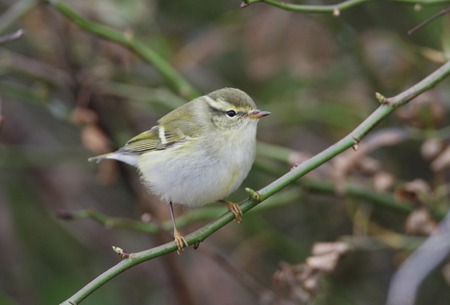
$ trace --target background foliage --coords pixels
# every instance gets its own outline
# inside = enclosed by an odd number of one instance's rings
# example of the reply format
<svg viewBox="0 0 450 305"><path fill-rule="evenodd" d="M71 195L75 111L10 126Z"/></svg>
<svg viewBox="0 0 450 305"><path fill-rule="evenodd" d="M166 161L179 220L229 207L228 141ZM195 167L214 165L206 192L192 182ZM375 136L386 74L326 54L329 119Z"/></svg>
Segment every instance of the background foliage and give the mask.
<svg viewBox="0 0 450 305"><path fill-rule="evenodd" d="M228 86L237 87L251 94L260 108L273 113L260 123L258 160L244 185L258 190L306 158L314 155L346 135L379 105L373 94L394 95L415 84L447 59L450 46L450 18L446 15L409 36L405 33L446 6L421 6L390 1L371 1L341 12L339 16L290 12L264 4L253 4L241 10L237 1L72 1L63 2L86 19L126 33L151 48L186 78L192 89L181 90L156 69L125 48L80 29L51 6L37 1L1 1L0 36L22 28L25 35L0 47L1 128L0 133L0 304L58 304L119 260L110 245L120 246L130 252L151 248L170 240L170 234L130 230L130 221L118 223L116 217L158 224L169 219L168 208L143 190L133 169L110 161L96 166L87 162L87 157L119 147L130 137L153 126L158 118L195 95ZM393 272L429 233L449 207L448 142L449 80L445 81L394 114L377 127L377 131L361 143L358 152L347 151L245 215L242 224L231 223L203 242L196 251L191 248L180 257L173 253L137 266L110 281L82 304L286 304L302 302L320 304L383 304ZM450 265L446 262L431 274L420 291L417 304L449 304ZM198 215L181 230L188 234L225 211L223 207L213 205L200 211L178 209L177 214ZM312 250L319 242L343 242L331 245L337 264L329 257L317 265L310 258L324 258ZM103 225L93 219L91 210L106 215ZM241 189L231 199L240 200L247 196Z"/></svg>

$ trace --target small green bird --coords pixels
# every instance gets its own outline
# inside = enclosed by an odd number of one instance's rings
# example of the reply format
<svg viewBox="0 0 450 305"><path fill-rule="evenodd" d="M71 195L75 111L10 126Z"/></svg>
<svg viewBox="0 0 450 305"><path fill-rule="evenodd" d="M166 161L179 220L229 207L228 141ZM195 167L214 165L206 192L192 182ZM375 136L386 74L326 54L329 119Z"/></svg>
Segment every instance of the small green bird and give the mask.
<svg viewBox="0 0 450 305"><path fill-rule="evenodd" d="M258 110L252 99L243 91L232 88L224 88L197 98L177 108L160 119L157 125L129 140L125 146L114 152L90 158L89 161L99 162L105 159L115 159L137 167L144 183L152 193L169 203L175 238L179 255L188 244L182 234L177 230L173 210L173 203L195 207L218 201L226 203L229 210L234 214L237 221L241 221L242 213L238 204L222 200L239 187L248 174L255 159L257 124L260 118L267 116L270 112Z"/></svg>

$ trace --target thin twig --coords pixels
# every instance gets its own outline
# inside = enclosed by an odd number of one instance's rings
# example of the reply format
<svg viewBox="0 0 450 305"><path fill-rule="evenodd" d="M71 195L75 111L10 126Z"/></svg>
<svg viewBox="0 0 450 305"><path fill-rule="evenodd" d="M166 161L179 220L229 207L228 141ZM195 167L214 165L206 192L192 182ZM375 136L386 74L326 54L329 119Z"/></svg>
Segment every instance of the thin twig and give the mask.
<svg viewBox="0 0 450 305"><path fill-rule="evenodd" d="M411 35L420 29L421 29L435 20L445 15L446 14L450 13L450 7L445 9L444 9L437 13L437 14L422 22L407 32L409 36L410 35Z"/></svg>
<svg viewBox="0 0 450 305"><path fill-rule="evenodd" d="M355 7L363 3L367 3L375 0L347 0L336 4L322 5L294 4L279 1L275 0L244 0L241 4L241 9L255 3L263 3L271 5L285 10L297 12L309 13L313 13L332 14L335 16L339 16L342 11ZM448 0L389 0L393 2L398 2L412 4L428 5L448 2Z"/></svg>
<svg viewBox="0 0 450 305"><path fill-rule="evenodd" d="M16 32L8 34L4 36L0 37L0 44L2 44L19 39L20 38L23 36L24 32L22 29L20 29L16 31Z"/></svg>
<svg viewBox="0 0 450 305"><path fill-rule="evenodd" d="M366 2L373 1L371 0L348 0L337 4L327 5L313 5L291 4L274 0L244 0L240 7L245 7L251 4L258 3L265 3L279 8L291 11L309 13L330 13L336 16L340 15L340 12L347 9L355 6L361 3Z"/></svg>
<svg viewBox="0 0 450 305"><path fill-rule="evenodd" d="M68 220L91 219L101 224L107 228L114 229L112 228L129 229L146 233L157 233L162 231L168 231L173 228L171 221L167 221L159 225L151 222L147 222L121 217L113 217L91 209L82 209L84 210L72 211L59 211L57 215L60 219ZM191 222L202 220L210 220L216 218L222 211L222 214L225 209L218 207L204 207L206 208L199 209L181 216L177 217L177 227L181 228Z"/></svg>
<svg viewBox="0 0 450 305"><path fill-rule="evenodd" d="M129 229L141 232L154 234L163 231L169 231L172 227L171 220L158 224L120 217L113 217L91 209L84 209L76 211L59 211L57 215L60 219L69 220L91 219L109 229ZM399 202L392 194L377 192L369 188L352 183L346 183L343 193L347 196L364 201L375 206L382 207L401 214L407 214L413 211L413 207L406 202ZM181 228L195 221L211 220L217 217L226 210L222 207L205 207L194 210L181 216L177 217L177 227ZM337 193L335 185L331 182L317 179L304 178L296 182L300 187L309 192L333 195ZM298 193L297 189L290 192L284 192L274 197L268 198L264 205L259 206L256 210L260 211L280 206L292 201ZM274 174L274 170L266 168L262 169ZM443 215L438 214L438 217L443 217Z"/></svg>

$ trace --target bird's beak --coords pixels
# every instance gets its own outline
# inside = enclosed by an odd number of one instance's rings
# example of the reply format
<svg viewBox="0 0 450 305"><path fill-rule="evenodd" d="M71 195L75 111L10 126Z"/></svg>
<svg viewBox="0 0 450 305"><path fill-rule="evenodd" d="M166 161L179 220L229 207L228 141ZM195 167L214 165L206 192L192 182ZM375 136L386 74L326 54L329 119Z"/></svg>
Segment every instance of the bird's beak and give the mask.
<svg viewBox="0 0 450 305"><path fill-rule="evenodd" d="M253 110L249 113L249 118L254 119L259 119L268 115L271 114L271 113L267 111L264 111L257 109Z"/></svg>

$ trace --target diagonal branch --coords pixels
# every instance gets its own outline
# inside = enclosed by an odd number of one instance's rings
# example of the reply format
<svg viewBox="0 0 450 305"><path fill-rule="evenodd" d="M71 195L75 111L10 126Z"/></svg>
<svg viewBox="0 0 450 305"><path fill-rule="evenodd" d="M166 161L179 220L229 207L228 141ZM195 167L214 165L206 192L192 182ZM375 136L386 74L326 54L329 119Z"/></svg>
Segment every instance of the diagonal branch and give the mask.
<svg viewBox="0 0 450 305"><path fill-rule="evenodd" d="M377 97L382 104L366 119L348 135L341 140L284 175L262 189L258 191L258 198L251 198L244 201L240 208L244 214L256 206L261 202L288 186L307 173L318 167L349 148L357 149L357 144L367 133L392 112L400 106L407 103L417 96L433 87L450 75L450 60L418 83L401 93L391 98L385 98L378 94ZM63 303L61 303L66 305L72 304L78 304L97 289L119 274L132 267L141 263L177 250L176 242L172 242L144 251L130 254L120 262L97 277ZM233 220L234 216L230 213L226 213L214 221L186 236L187 242L191 245L198 244L204 240L225 225Z"/></svg>
<svg viewBox="0 0 450 305"><path fill-rule="evenodd" d="M198 96L198 91L176 70L159 54L145 44L134 38L131 34L118 31L106 26L88 20L79 15L66 5L56 0L47 0L48 3L56 10L84 30L100 37L119 44L127 48L143 60L153 65L163 76L178 92L182 96L191 99Z"/></svg>

